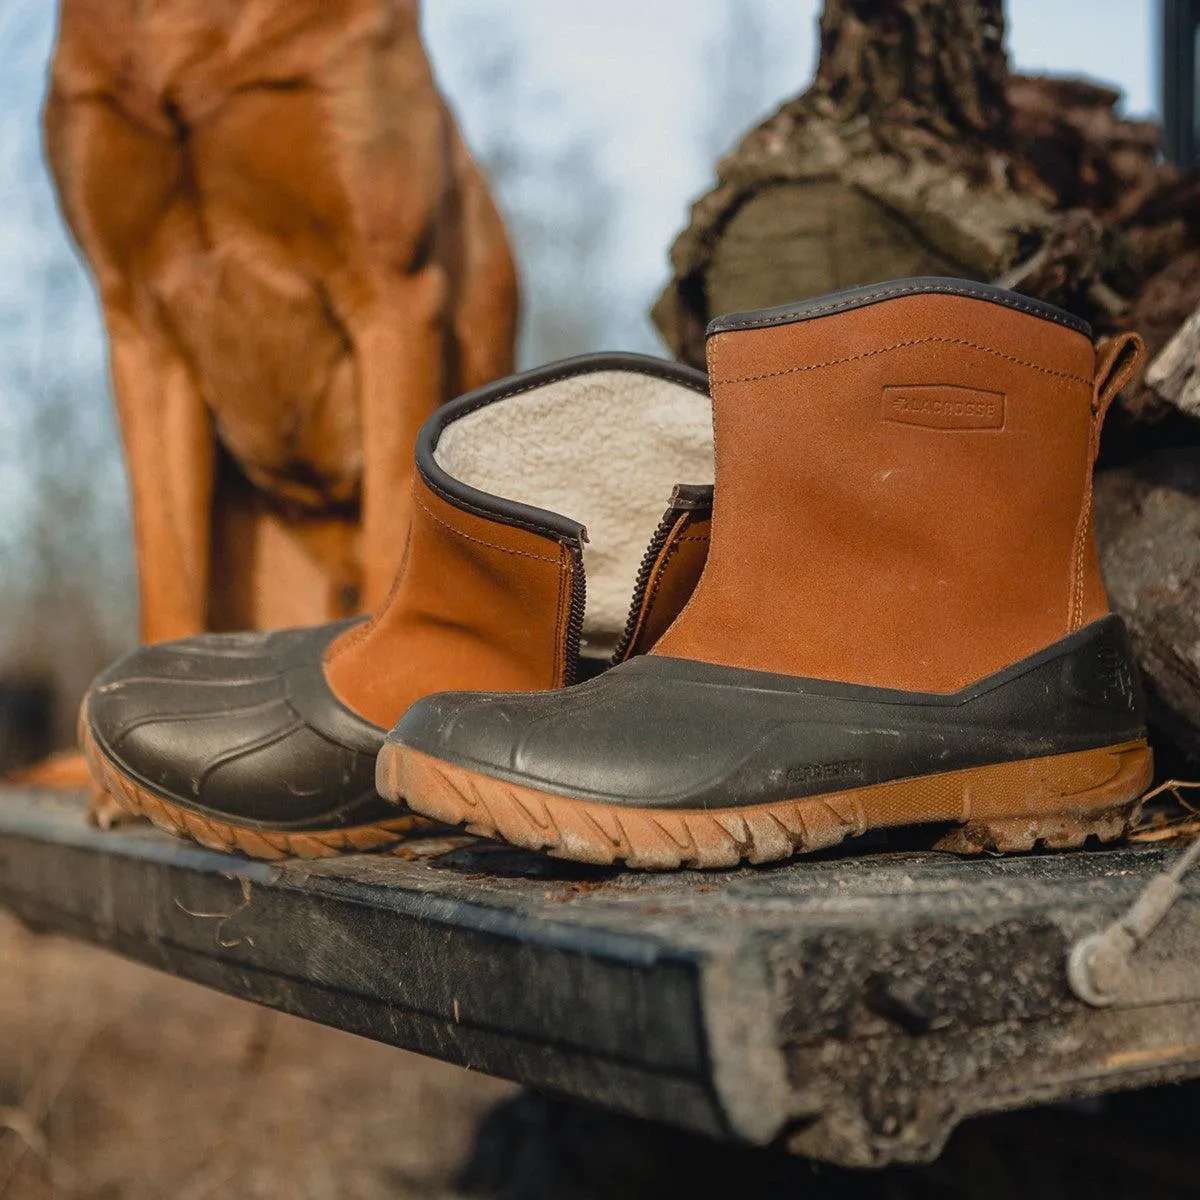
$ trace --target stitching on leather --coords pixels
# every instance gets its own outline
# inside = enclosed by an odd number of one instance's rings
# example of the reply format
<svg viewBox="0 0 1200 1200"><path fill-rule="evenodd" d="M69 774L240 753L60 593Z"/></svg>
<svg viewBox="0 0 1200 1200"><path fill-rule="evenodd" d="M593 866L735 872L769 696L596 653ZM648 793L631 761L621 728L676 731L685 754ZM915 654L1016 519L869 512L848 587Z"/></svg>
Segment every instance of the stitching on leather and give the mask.
<svg viewBox="0 0 1200 1200"><path fill-rule="evenodd" d="M711 542L711 534L682 535L670 544L657 572L652 587L644 600L639 617L638 624L630 641L630 652L626 657L633 657L639 640L644 631L671 559L676 555L680 545L684 542ZM692 594L675 618L676 621L689 606L695 593L694 588Z"/></svg>
<svg viewBox="0 0 1200 1200"><path fill-rule="evenodd" d="M1093 413L1102 420L1119 393L1129 382L1135 374L1142 355L1135 352L1129 361L1122 367L1103 380L1096 379L1096 393L1093 400ZM1119 361L1120 355L1119 350L1115 358ZM1099 432L1096 437L1098 443Z"/></svg>
<svg viewBox="0 0 1200 1200"><path fill-rule="evenodd" d="M713 450L714 458L714 481L720 480L722 476L721 462L722 458L722 440L716 436L717 419L715 393L712 393L712 385L716 380L720 338L710 337L706 339L705 352L710 384L710 392L713 396L714 436ZM693 608L699 609L698 599L702 590L703 574L691 594L659 642L670 636L671 632L684 625L689 614ZM708 537L711 542L716 519L716 511L715 507L707 518L710 523L710 530ZM651 647L649 652L653 653L655 648Z"/></svg>
<svg viewBox="0 0 1200 1200"><path fill-rule="evenodd" d="M1084 531L1087 527L1087 500L1084 499L1084 508L1079 515L1079 521L1075 527L1075 537L1070 556L1072 560L1072 580L1070 580L1070 593L1067 603L1067 631L1070 635L1078 628L1079 616L1079 593L1084 557L1080 552L1084 541Z"/></svg>
<svg viewBox="0 0 1200 1200"><path fill-rule="evenodd" d="M1075 374L1046 367L1036 363L1010 355L990 347L962 339L933 336L925 338L903 341L854 355L818 363L800 365L776 371L753 375L719 378L714 375L712 381L713 385L727 385L758 381L791 374L816 370L832 366L846 364L901 349L914 347L933 343L960 346L975 349L1002 359L1046 374L1091 386L1092 380Z"/></svg>
<svg viewBox="0 0 1200 1200"><path fill-rule="evenodd" d="M377 613L372 614L371 618L360 627L337 639L326 647L321 660L325 666L331 666L343 655L362 642L380 619L387 607L386 603Z"/></svg>
<svg viewBox="0 0 1200 1200"><path fill-rule="evenodd" d="M1087 336L1081 322L1069 319L1028 304L973 289L933 285L921 287L900 287L864 293L852 298L844 298L827 304L800 308L774 316L750 318L740 321L720 319L715 332L789 323L830 312L849 311L877 300L909 295L953 295L982 300L1019 311L1054 323Z"/></svg>
<svg viewBox="0 0 1200 1200"><path fill-rule="evenodd" d="M1091 521L1091 475L1090 470L1085 477L1086 493L1074 544L1074 579L1069 606L1067 632L1073 632L1081 626L1082 622L1085 564L1085 549Z"/></svg>
<svg viewBox="0 0 1200 1200"><path fill-rule="evenodd" d="M1086 546L1091 523L1091 480L1089 471L1087 485L1089 494L1085 498L1085 504L1076 551L1077 562L1076 567L1076 581L1073 622L1069 629L1070 633L1081 626L1083 609Z"/></svg>
<svg viewBox="0 0 1200 1200"><path fill-rule="evenodd" d="M1068 612L1067 632L1073 632L1083 624L1084 586L1086 548L1092 524L1094 465L1098 447L1102 415L1093 402L1090 418L1083 481L1083 499L1073 547L1073 562L1074 574Z"/></svg>
<svg viewBox="0 0 1200 1200"><path fill-rule="evenodd" d="M721 340L719 336L707 337L706 344L706 363L710 384L710 392L713 385L719 382L718 362ZM715 424L715 400L714 402L714 426ZM716 450L714 445L714 459Z"/></svg>
<svg viewBox="0 0 1200 1200"><path fill-rule="evenodd" d="M1094 508L1094 467L1099 445L1103 413L1101 409L1093 408L1090 425L1084 477L1084 497L1074 546L1075 564L1075 580L1068 617L1068 633L1083 625L1084 591L1084 579L1086 572L1086 553L1089 537L1092 533L1092 523Z"/></svg>
<svg viewBox="0 0 1200 1200"><path fill-rule="evenodd" d="M458 536L464 539L504 553L525 558L557 564L561 561L559 557L542 556L502 546L468 534L438 517L418 498L414 497L414 503L434 521Z"/></svg>
<svg viewBox="0 0 1200 1200"><path fill-rule="evenodd" d="M322 663L329 668L344 654L360 644L377 627L392 604L400 588L403 577L406 573L412 537L412 523L410 515L400 560L382 605L370 614L369 619L361 623L349 634L335 640L328 645L322 656ZM416 502L415 494L410 488L410 501Z"/></svg>
<svg viewBox="0 0 1200 1200"><path fill-rule="evenodd" d="M1068 632L1072 632L1083 625L1085 580L1089 537L1095 537L1092 525L1094 514L1094 471L1105 414L1118 393L1135 374L1141 355L1136 351L1121 365L1122 354L1133 344L1128 335L1122 335L1121 340L1105 353L1103 362L1097 363L1091 408L1091 419L1084 475L1084 496L1074 546L1074 578L1068 613Z"/></svg>

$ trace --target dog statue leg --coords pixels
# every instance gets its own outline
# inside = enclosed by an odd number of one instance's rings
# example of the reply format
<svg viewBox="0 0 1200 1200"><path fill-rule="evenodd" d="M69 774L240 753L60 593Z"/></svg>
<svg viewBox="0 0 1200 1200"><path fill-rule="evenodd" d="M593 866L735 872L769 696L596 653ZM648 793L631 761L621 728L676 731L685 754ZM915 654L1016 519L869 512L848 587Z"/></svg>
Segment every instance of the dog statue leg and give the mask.
<svg viewBox="0 0 1200 1200"><path fill-rule="evenodd" d="M179 255L203 244L196 218L184 195L185 167L174 130L164 117L159 128L149 127L93 93L74 58L57 61L44 115L47 150L64 216L96 278L103 305L110 346L112 380L129 473L141 604L141 635L145 642L196 634L204 629L214 439L208 416L185 361L160 317L157 289Z"/></svg>
<svg viewBox="0 0 1200 1200"><path fill-rule="evenodd" d="M109 310L113 382L130 480L141 611L140 628L143 641L163 640L200 632L204 628L213 447L208 417L182 360ZM61 789L90 786L90 778L81 754L66 751L20 773L12 781L27 786ZM89 808L90 817L102 827L123 819L113 800L93 786Z"/></svg>
<svg viewBox="0 0 1200 1200"><path fill-rule="evenodd" d="M210 421L184 362L158 333L146 335L122 315L108 308L106 315L111 347L112 377L130 484L140 604L140 631L143 642L168 640L200 632L205 628L214 447ZM125 822L130 817L104 790L92 785L88 809L89 819L102 827Z"/></svg>
<svg viewBox="0 0 1200 1200"><path fill-rule="evenodd" d="M453 128L448 154L459 195L460 224L449 236L460 239L462 276L452 298L444 270L436 259L411 274L376 284L379 301L355 338L360 368L364 447L362 557L365 609L372 612L384 602L403 553L409 518L412 448L422 423L454 391L468 391L512 372L518 306L516 270L503 224L481 173ZM454 378L447 378L447 364L454 363Z"/></svg>
<svg viewBox="0 0 1200 1200"><path fill-rule="evenodd" d="M410 513L413 448L419 428L444 398L444 375L446 354L447 290L441 266L431 264L408 276L388 281L375 312L354 337L359 362L364 453L361 548L364 610L373 611L381 607L396 575L407 536Z"/></svg>
<svg viewBox="0 0 1200 1200"><path fill-rule="evenodd" d="M207 625L212 493L215 450L211 419L184 361L158 333L147 335L109 310L113 383L129 475L141 610L140 629L143 642L168 640L203 632Z"/></svg>

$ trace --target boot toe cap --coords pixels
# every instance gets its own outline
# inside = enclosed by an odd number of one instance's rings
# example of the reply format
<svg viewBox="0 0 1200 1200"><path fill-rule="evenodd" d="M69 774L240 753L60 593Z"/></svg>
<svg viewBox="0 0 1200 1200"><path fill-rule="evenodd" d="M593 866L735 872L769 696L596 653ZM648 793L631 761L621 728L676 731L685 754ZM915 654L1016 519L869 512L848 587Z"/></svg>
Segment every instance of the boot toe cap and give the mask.
<svg viewBox="0 0 1200 1200"><path fill-rule="evenodd" d="M373 787L373 757L383 733L341 707L325 685L321 664L324 649L343 627L339 624L312 630L291 630L268 634L209 635L139 648L103 673L93 684L85 702L84 738L93 754L129 783L181 808L254 828L304 829L358 823L364 805L394 818L396 810L376 798Z"/></svg>

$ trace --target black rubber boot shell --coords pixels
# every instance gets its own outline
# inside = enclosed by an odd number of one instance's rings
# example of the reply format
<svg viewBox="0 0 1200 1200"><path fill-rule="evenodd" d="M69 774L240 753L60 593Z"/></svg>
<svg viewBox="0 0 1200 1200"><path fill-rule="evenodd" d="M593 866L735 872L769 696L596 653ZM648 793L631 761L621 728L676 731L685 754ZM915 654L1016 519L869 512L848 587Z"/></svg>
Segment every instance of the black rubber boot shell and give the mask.
<svg viewBox="0 0 1200 1200"><path fill-rule="evenodd" d="M957 693L943 694L907 692L785 676L653 655L632 660L565 692L532 694L450 693L428 697L413 706L388 736L388 742L474 772L557 796L651 809L735 809L961 769L1105 747L1146 738L1141 691L1121 618L1110 615Z"/></svg>
<svg viewBox="0 0 1200 1200"><path fill-rule="evenodd" d="M396 819L401 812L378 797L374 784L375 759L385 732L350 711L330 691L322 670L322 657L329 643L353 622L336 622L317 627L274 632L207 635L142 647L114 664L95 680L86 699L86 731L109 764L139 787L183 809L252 830L291 833L334 830Z"/></svg>

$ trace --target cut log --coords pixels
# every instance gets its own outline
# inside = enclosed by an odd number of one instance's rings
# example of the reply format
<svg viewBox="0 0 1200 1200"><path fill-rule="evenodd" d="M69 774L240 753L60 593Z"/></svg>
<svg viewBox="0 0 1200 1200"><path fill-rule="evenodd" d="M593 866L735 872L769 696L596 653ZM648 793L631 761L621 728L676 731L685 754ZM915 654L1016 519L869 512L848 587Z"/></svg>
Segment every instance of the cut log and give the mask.
<svg viewBox="0 0 1200 1200"><path fill-rule="evenodd" d="M1164 182L1175 180L1176 171L1160 162L1160 128L1153 122L1123 120L1115 114L1122 95L1118 90L1082 80L1012 75L1006 80L1005 93L1009 108L1008 144L1012 152L1033 169L1036 185L1048 192L1054 209L1087 207L1109 224L1128 219Z"/></svg>
<svg viewBox="0 0 1200 1200"><path fill-rule="evenodd" d="M934 0L891 0L864 6L860 0L826 0L820 23L820 54L813 91L829 97L844 120L862 116L902 137L923 138L922 123L939 135L956 129L988 136L1007 125L1008 111L1005 89L1008 67L1003 43L1004 21L1003 0L974 0L950 6Z"/></svg>

